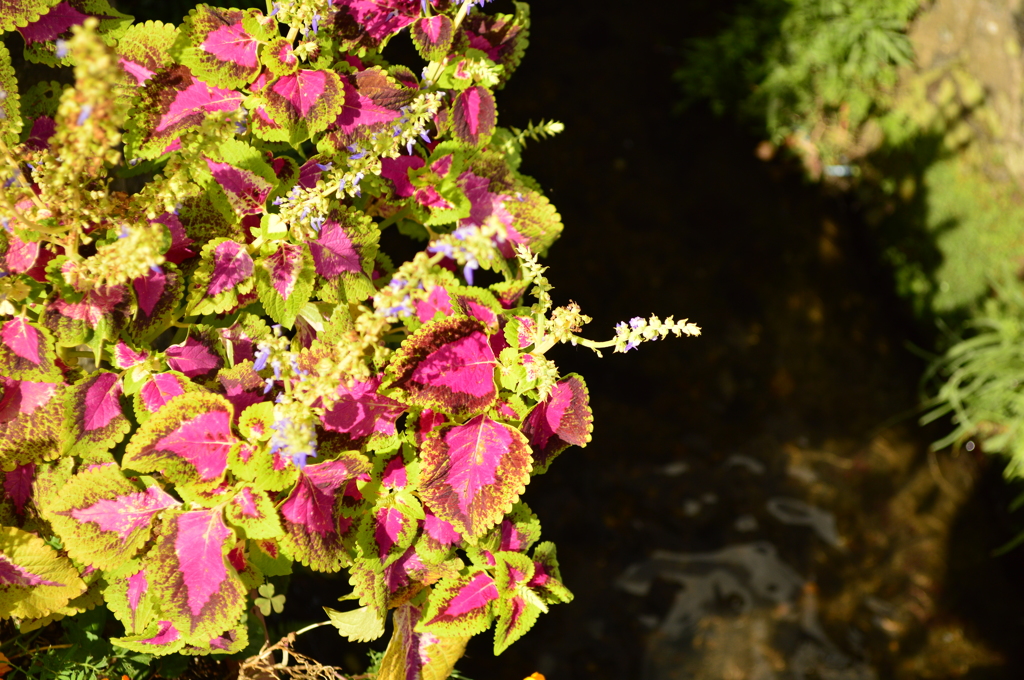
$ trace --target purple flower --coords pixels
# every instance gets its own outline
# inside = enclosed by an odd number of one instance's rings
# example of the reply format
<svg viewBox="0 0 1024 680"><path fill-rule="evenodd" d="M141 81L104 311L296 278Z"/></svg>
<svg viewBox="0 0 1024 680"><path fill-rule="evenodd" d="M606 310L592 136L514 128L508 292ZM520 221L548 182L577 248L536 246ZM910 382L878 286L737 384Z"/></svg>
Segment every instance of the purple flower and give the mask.
<svg viewBox="0 0 1024 680"><path fill-rule="evenodd" d="M279 196L273 200L273 205L278 206L282 205L285 201L284 197Z"/></svg>
<svg viewBox="0 0 1024 680"><path fill-rule="evenodd" d="M58 39L55 44L55 53L58 59L63 59L68 56L69 52L69 46L67 42L62 39Z"/></svg>
<svg viewBox="0 0 1024 680"><path fill-rule="evenodd" d="M475 259L470 259L464 267L463 271L464 277L469 284L473 286L473 272L480 267L478 263Z"/></svg>
<svg viewBox="0 0 1024 680"><path fill-rule="evenodd" d="M279 361L275 359L271 363L273 370L276 381L281 379L281 365Z"/></svg>
<svg viewBox="0 0 1024 680"><path fill-rule="evenodd" d="M126 225L122 225L118 238L121 239L127 238L129 235L129 231L127 226Z"/></svg>
<svg viewBox="0 0 1024 680"><path fill-rule="evenodd" d="M149 270L155 274L161 274L162 272L161 268L157 265L151 265Z"/></svg>
<svg viewBox="0 0 1024 680"><path fill-rule="evenodd" d="M427 0L421 0L421 11L424 16L428 13L428 4Z"/></svg>
<svg viewBox="0 0 1024 680"><path fill-rule="evenodd" d="M269 16L275 16L280 11L280 7L278 3L276 2L274 3L273 4L273 9L270 14Z"/></svg>
<svg viewBox="0 0 1024 680"><path fill-rule="evenodd" d="M261 345L255 361L254 368L255 371L261 371L265 368L270 355L270 347L265 345Z"/></svg>
<svg viewBox="0 0 1024 680"><path fill-rule="evenodd" d="M644 323L644 319L640 317L635 317L630 320L629 324L630 324L631 328L636 329L640 327Z"/></svg>
<svg viewBox="0 0 1024 680"><path fill-rule="evenodd" d="M314 14L311 27L313 32L316 33L318 32L318 27L321 16L318 14Z"/></svg>
<svg viewBox="0 0 1024 680"><path fill-rule="evenodd" d="M463 241L475 232L475 227L467 225L457 228L451 235L458 240Z"/></svg>
<svg viewBox="0 0 1024 680"><path fill-rule="evenodd" d="M426 145L430 143L430 138L428 133L425 129L419 133L419 135Z"/></svg>
<svg viewBox="0 0 1024 680"><path fill-rule="evenodd" d="M313 230L318 233L321 229L327 218L320 216L319 217L315 217L310 220L310 225Z"/></svg>
<svg viewBox="0 0 1024 680"><path fill-rule="evenodd" d="M78 126L82 126L86 122L90 116L92 111L92 106L86 103L82 108L77 118L76 123Z"/></svg>
<svg viewBox="0 0 1024 680"><path fill-rule="evenodd" d="M333 166L333 162L328 162L324 164L318 163L316 165L321 172L331 170Z"/></svg>
<svg viewBox="0 0 1024 680"><path fill-rule="evenodd" d="M444 242L438 242L428 247L426 251L433 253L441 253L450 258L454 259L454 252L451 244Z"/></svg>
<svg viewBox="0 0 1024 680"><path fill-rule="evenodd" d="M629 350L634 349L638 346L637 342L632 340L627 343L625 347L624 352L628 352Z"/></svg>
<svg viewBox="0 0 1024 680"><path fill-rule="evenodd" d="M406 148L407 148L407 152L410 156L413 152L413 150L414 140L410 139L407 143Z"/></svg>
<svg viewBox="0 0 1024 680"><path fill-rule="evenodd" d="M359 160L365 157L367 152L364 150L350 156L349 156L348 160L351 161Z"/></svg>
<svg viewBox="0 0 1024 680"><path fill-rule="evenodd" d="M268 394L271 389L273 388L274 384L274 380L271 378L267 378L265 381L265 386L263 390L264 395Z"/></svg>

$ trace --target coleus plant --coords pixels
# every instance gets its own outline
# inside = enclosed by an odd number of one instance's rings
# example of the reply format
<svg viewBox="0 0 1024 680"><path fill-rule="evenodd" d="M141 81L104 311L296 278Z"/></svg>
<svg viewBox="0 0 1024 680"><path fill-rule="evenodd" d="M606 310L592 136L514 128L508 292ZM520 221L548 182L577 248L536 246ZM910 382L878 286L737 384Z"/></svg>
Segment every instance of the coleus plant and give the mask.
<svg viewBox="0 0 1024 680"><path fill-rule="evenodd" d="M588 319L574 303L556 308L538 259L562 232L561 218L534 181L518 172L523 143L562 129L556 122L521 129L497 127L495 94L518 66L527 42L528 7L517 2L515 14L486 14L470 0L303 0L244 10L199 5L178 25L133 22L101 0L11 0L0 5L0 30L20 32L28 61L73 68L73 84L40 81L19 92L9 53L0 44L0 387L0 617L16 619L23 631L105 605L125 629L116 646L155 655L239 653L264 634L258 619L284 604L267 579L289 573L295 561L324 573L347 570L358 607L327 612L340 631L358 641L379 638L392 611L393 636L379 673L386 678L445 678L470 637L493 627L495 654L519 638L550 605L572 599L560 576L554 544L540 541L540 523L519 496L566 447L589 443L592 419L586 385L579 375L562 375L546 354L558 342L625 352L646 340L700 333L693 324L654 317L620 323L611 341L595 342L577 335ZM418 74L381 56L387 42L406 29L427 66ZM388 227L421 242L415 257L396 265L378 246Z"/></svg>

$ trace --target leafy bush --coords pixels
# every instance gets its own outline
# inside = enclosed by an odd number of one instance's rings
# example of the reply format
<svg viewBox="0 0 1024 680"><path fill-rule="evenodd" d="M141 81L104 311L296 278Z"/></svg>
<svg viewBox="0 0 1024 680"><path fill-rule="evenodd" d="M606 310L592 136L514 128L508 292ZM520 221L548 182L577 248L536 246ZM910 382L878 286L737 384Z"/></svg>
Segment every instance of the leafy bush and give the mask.
<svg viewBox="0 0 1024 680"><path fill-rule="evenodd" d="M558 342L624 352L647 340L700 333L686 321L634 318L601 343L577 335L588 319L575 304L556 307L538 259L563 230L559 215L532 180L518 172L523 144L561 129L557 122L517 129L496 126L495 95L523 58L529 21L527 5L497 16L445 0L306 0L244 10L197 5L179 26L156 22L136 24L101 0L15 0L2 6L0 29L21 33L28 61L73 68L73 86L46 80L19 91L7 49L0 49L0 150L2 154L0 320L0 618L13 618L23 635L65 616L80 639L95 641L117 628L105 650L137 664L166 655L254 655L242 667L258 675L289 642L270 644L262 619L285 604L272 586L298 562L323 573L347 570L358 607L326 613L342 633L354 641L378 638L391 611L394 633L377 673L380 678L446 678L469 638L494 626L495 654L519 638L550 605L572 599L560 578L554 544L540 541L540 522L519 497L565 448L589 442L592 418L582 377L562 374L546 354ZM383 46L405 28L427 65L422 74L383 59ZM415 254L396 265L380 247L388 228L410 238L391 241ZM64 659L90 678L110 667L78 656ZM23 672L42 673L40 666L10 657Z"/></svg>
<svg viewBox="0 0 1024 680"><path fill-rule="evenodd" d="M727 27L716 35L691 41L686 56L686 64L675 74L684 92L685 102L708 101L716 112L737 111L764 129L776 141L796 131L811 132L819 122L837 120L854 129L866 120L885 92L896 84L897 68L912 61L914 54L904 31L920 4L919 0L750 0L737 7Z"/></svg>

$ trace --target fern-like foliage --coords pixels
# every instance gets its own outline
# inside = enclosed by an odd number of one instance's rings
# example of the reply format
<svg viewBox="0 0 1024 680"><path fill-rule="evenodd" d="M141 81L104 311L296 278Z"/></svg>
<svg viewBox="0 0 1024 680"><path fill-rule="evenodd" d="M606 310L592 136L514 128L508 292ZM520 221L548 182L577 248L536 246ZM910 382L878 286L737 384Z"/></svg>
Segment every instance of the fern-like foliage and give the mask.
<svg viewBox="0 0 1024 680"><path fill-rule="evenodd" d="M564 131L565 127L563 123L559 121L542 121L535 125L531 120L525 129L521 129L514 127L509 128L515 136L515 142L521 147L525 148L527 139L538 141L554 136Z"/></svg>

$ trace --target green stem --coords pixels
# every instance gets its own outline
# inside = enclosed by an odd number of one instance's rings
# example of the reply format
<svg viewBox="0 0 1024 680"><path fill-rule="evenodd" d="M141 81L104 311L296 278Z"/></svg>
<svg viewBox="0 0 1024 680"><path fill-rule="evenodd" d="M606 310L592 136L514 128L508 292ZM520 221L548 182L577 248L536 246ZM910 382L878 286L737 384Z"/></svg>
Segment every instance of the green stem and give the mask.
<svg viewBox="0 0 1024 680"><path fill-rule="evenodd" d="M381 231L402 219L403 219L411 214L411 210L408 205L407 205L390 217L383 220L377 225L378 229Z"/></svg>

